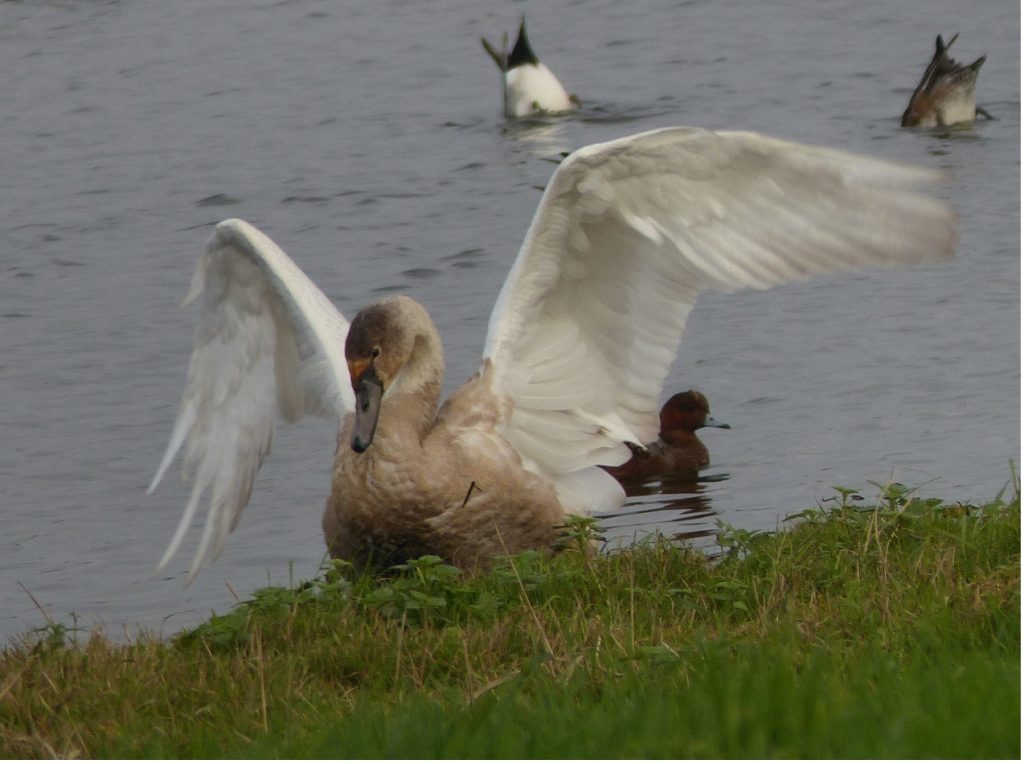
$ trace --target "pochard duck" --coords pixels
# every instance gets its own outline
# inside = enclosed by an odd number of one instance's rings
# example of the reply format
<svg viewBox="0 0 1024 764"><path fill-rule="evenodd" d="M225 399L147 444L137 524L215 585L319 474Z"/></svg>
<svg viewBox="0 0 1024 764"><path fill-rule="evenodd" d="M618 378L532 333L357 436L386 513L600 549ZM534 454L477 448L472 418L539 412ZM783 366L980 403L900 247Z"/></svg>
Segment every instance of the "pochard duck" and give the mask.
<svg viewBox="0 0 1024 764"><path fill-rule="evenodd" d="M503 83L503 109L507 117L516 118L541 113L556 113L575 110L579 101L569 94L554 74L538 58L530 46L526 32L524 14L515 44L510 53L507 48L507 32L503 37L502 50L498 50L485 39L481 39L484 48L501 70Z"/></svg>
<svg viewBox="0 0 1024 764"><path fill-rule="evenodd" d="M937 36L933 56L903 115L901 123L902 127L945 127L957 124L975 123L977 113L992 119L985 110L976 106L976 83L979 71L987 57L983 55L969 65L961 65L947 55L948 50L958 37L957 33L945 44L942 35Z"/></svg>
<svg viewBox="0 0 1024 764"><path fill-rule="evenodd" d="M605 470L625 486L664 477L696 479L699 471L710 464L710 456L707 448L696 435L697 430L706 427L730 429L730 425L716 420L710 416L709 403L705 395L695 389L674 394L663 406L659 415L660 428L657 439L643 447L631 446L632 457L626 462L618 466L605 466Z"/></svg>
<svg viewBox="0 0 1024 764"><path fill-rule="evenodd" d="M425 309L409 296L388 296L360 310L350 323L270 238L243 220L218 223L197 266L186 301L203 296L183 399L168 447L149 489L153 491L182 446L185 472L195 482L181 520L159 568L176 552L204 495L210 494L205 524L187 579L220 552L248 501L257 471L269 450L277 414L289 422L311 414L335 417L340 426L322 528L331 556L383 565L429 552L467 568L501 555L556 544L566 515L614 511L623 505L624 490L602 467L625 463L633 445L652 442L659 431L657 401L695 299L702 290L762 289L832 271L942 261L953 256L955 217L947 205L911 189L942 177L942 173L746 133L670 127L578 149L557 167L492 310L479 371L439 406L444 366L441 338Z"/></svg>

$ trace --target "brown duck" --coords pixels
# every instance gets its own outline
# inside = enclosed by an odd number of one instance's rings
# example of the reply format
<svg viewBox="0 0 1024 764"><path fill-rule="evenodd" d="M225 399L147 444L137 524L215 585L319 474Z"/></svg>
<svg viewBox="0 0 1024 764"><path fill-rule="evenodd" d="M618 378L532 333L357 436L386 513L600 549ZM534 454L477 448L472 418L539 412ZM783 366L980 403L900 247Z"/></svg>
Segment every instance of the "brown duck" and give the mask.
<svg viewBox="0 0 1024 764"><path fill-rule="evenodd" d="M695 431L704 427L730 429L730 425L710 417L708 400L700 391L691 390L673 395L662 408L659 415L660 429L657 440L647 444L645 448L633 447L630 461L615 467L605 467L606 471L622 483L633 485L659 478L686 479L695 479L701 469L710 464L709 451L697 436Z"/></svg>
<svg viewBox="0 0 1024 764"><path fill-rule="evenodd" d="M953 125L974 123L978 113L991 120L989 113L976 106L975 92L978 73L987 57L983 55L969 65L961 65L949 57L947 51L957 39L958 33L950 39L949 43L944 43L941 35L937 35L934 55L902 116L902 127L944 127Z"/></svg>

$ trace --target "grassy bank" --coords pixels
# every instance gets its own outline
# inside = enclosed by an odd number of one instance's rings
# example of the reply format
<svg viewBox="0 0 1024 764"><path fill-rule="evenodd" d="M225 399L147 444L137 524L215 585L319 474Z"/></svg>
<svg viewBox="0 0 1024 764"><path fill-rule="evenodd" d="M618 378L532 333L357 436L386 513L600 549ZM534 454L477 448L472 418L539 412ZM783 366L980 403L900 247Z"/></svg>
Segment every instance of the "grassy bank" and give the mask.
<svg viewBox="0 0 1024 764"><path fill-rule="evenodd" d="M0 756L17 757L81 755L96 757L477 757L1020 757L1020 495L981 508L916 499L890 486L878 506L858 506L846 499L829 509L804 512L787 531L754 534L723 528L724 557L716 563L665 542L619 554L592 558L575 546L552 560L530 553L503 561L488 573L467 577L429 557L413 562L389 579L362 578L341 566L294 590L267 588L236 609L166 643L144 638L122 646L97 635L79 640L56 624L0 652Z"/></svg>

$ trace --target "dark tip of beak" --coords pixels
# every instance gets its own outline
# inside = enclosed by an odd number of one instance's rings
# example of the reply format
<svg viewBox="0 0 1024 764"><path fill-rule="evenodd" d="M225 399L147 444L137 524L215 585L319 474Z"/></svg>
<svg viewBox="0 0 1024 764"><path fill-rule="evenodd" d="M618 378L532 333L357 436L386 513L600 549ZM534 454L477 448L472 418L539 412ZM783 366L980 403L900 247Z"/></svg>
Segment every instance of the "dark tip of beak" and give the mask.
<svg viewBox="0 0 1024 764"><path fill-rule="evenodd" d="M364 453L373 442L376 427L379 416L383 390L383 385L371 363L353 385L356 401L351 448L358 453Z"/></svg>

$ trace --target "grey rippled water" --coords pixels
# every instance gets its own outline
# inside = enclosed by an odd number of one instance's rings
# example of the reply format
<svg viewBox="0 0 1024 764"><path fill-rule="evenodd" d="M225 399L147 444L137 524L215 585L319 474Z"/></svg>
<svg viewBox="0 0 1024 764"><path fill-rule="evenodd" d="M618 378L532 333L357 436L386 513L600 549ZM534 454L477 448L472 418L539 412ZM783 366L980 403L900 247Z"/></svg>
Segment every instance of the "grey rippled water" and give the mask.
<svg viewBox="0 0 1024 764"><path fill-rule="evenodd" d="M334 438L331 423L311 421L280 430L245 516L220 559L185 590L186 553L161 577L151 574L185 503L186 487L172 478L151 498L144 493L167 440L184 379L195 313L179 306L212 223L232 215L247 218L271 234L348 315L383 292L408 291L431 310L447 346L449 390L475 370L491 306L561 151L646 129L674 124L746 129L949 169L952 181L940 191L960 212L958 259L946 266L828 278L763 293L701 296L664 392L700 388L732 430L707 432L714 474L728 477L672 493L638 498L608 524L619 539L658 530L703 542L718 518L746 529L773 528L785 515L826 499L836 484L863 488L892 478L945 498L981 501L997 495L1020 456L1020 11L1017 2L784 0L756 4L716 0L562 3L459 0L332 3L326 0L0 3L0 62L4 71L0 195L0 475L4 495L0 549L0 633L9 638L44 622L45 616L118 634L141 627L169 634L261 586L314 575L324 551L319 526ZM477 41L513 28L525 10L536 50L586 106L578 116L508 125L501 119L497 72ZM902 131L898 118L931 53L934 35L958 33L957 58L989 54L978 85L978 100L997 119L958 131Z"/></svg>

